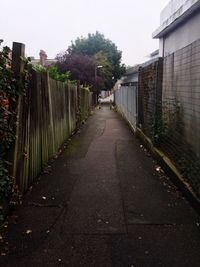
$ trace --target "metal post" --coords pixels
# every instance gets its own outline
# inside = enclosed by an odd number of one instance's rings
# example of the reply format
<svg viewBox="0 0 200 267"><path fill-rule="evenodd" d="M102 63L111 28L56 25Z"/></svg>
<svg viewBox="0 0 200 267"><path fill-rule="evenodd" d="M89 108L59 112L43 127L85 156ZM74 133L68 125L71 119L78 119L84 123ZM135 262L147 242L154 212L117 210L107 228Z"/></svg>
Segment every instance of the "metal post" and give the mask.
<svg viewBox="0 0 200 267"><path fill-rule="evenodd" d="M101 65L95 65L94 78L94 89L96 96L96 103L98 103L98 92L96 83L97 79L97 69L104 67Z"/></svg>

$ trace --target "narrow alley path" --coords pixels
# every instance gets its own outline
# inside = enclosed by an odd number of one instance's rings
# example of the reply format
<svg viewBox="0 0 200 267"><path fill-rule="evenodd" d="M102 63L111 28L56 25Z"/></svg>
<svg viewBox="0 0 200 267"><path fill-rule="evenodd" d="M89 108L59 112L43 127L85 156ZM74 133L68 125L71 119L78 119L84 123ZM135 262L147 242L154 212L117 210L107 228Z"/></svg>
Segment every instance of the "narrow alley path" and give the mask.
<svg viewBox="0 0 200 267"><path fill-rule="evenodd" d="M131 132L126 124L116 112L110 110L106 105L100 110L96 110L78 134L74 136L68 146L47 171L26 195L22 205L9 219L8 236L4 243L6 255L1 257L0 266L25 267L65 266L124 267L150 267L165 266L196 267L200 266L200 244L199 217L168 179L156 165Z"/></svg>

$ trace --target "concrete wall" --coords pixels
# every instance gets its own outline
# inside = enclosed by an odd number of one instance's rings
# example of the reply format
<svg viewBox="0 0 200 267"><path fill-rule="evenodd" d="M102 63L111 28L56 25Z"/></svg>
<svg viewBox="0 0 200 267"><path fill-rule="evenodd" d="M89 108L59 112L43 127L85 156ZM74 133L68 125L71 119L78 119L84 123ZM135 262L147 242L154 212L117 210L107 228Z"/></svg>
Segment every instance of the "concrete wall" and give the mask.
<svg viewBox="0 0 200 267"><path fill-rule="evenodd" d="M180 115L179 121L181 121L181 132L177 133L180 137L178 139L185 143L189 144L193 149L196 155L200 156L200 143L199 138L200 134L199 130L200 120L200 105L198 104L200 97L200 92L199 88L200 82L200 32L199 28L200 22L200 12L192 13L185 21L181 23L169 33L160 38L160 55L163 55L164 59L163 90L163 102L168 104L168 109L171 113L175 113L172 109L179 109ZM161 14L161 24L168 18L183 6L184 6L180 12L181 15L186 8L188 9L193 5L199 1L172 0ZM178 124L178 117L176 122Z"/></svg>
<svg viewBox="0 0 200 267"><path fill-rule="evenodd" d="M200 9L200 0L172 0L161 13L160 20L160 24L159 28L155 30L153 34L153 38L160 38L164 36L168 33L174 30L179 24L184 22L184 21L192 16L197 10L198 9Z"/></svg>
<svg viewBox="0 0 200 267"><path fill-rule="evenodd" d="M190 45L164 58L164 62L163 89L163 101L167 106L167 110L171 110L173 114L173 120L178 120L175 122L172 123L178 123L179 127L174 124L174 129L179 136L178 140L181 140L189 145L198 157L200 157L200 89L200 38L198 41L194 42ZM179 118L175 118L175 113L173 113L178 111Z"/></svg>
<svg viewBox="0 0 200 267"><path fill-rule="evenodd" d="M160 122L158 121L157 126L159 139L159 145L162 150L172 161L196 192L200 192L200 114L200 32L199 28L200 22L200 0L172 0L161 14L161 25L153 34L153 38L159 38L160 42L159 54L164 57L163 68L162 108L162 116Z"/></svg>
<svg viewBox="0 0 200 267"><path fill-rule="evenodd" d="M200 21L200 0L171 0L161 13L160 18L160 25L158 29L153 33L153 38L159 38L160 42L159 49L159 56L167 56L172 53L187 46L195 41L200 38L200 33L199 29Z"/></svg>
<svg viewBox="0 0 200 267"><path fill-rule="evenodd" d="M164 37L164 45L161 38L160 43L160 53L163 54L163 47L164 49L164 56L167 56L172 53L176 51L185 47L200 38L200 32L199 28L200 22L200 13L193 15L189 20L188 20L182 24L172 32L168 34L168 35Z"/></svg>
<svg viewBox="0 0 200 267"><path fill-rule="evenodd" d="M196 3L199 1L197 0L171 0L168 4L162 11L160 17L160 23L161 25L167 21L168 19L168 23L171 23L185 12L190 8Z"/></svg>

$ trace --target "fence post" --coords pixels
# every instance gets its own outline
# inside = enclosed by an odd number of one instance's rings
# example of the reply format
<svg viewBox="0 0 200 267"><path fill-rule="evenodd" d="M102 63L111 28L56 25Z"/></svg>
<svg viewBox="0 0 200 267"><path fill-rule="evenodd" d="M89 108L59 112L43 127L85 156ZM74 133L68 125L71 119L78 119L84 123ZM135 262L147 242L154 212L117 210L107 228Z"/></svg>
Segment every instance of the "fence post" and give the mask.
<svg viewBox="0 0 200 267"><path fill-rule="evenodd" d="M79 128L81 123L81 97L80 86L80 82L78 79L77 84L77 128Z"/></svg>
<svg viewBox="0 0 200 267"><path fill-rule="evenodd" d="M11 153L12 164L11 175L16 178L17 165L18 161L18 152L19 144L20 140L19 137L21 130L20 123L21 115L20 117L21 111L22 102L22 98L21 94L18 98L16 110L17 117L16 130L16 138L15 142L13 146L13 149ZM12 53L12 69L14 72L17 79L20 79L20 73L22 73L24 69L24 65L23 61L21 57L24 57L25 55L25 45L21 43L13 42Z"/></svg>
<svg viewBox="0 0 200 267"><path fill-rule="evenodd" d="M137 125L140 129L142 127L144 122L143 105L143 100L144 96L143 91L144 87L143 89L143 81L142 77L143 69L142 67L139 67L138 72L138 93L137 91L138 97L138 112Z"/></svg>
<svg viewBox="0 0 200 267"><path fill-rule="evenodd" d="M163 58L159 58L156 67L156 83L155 94L156 92L155 101L155 108L154 125L160 124L162 120L162 91L163 73ZM155 137L157 134L157 130L155 127L154 132L154 140L152 141L155 141Z"/></svg>
<svg viewBox="0 0 200 267"><path fill-rule="evenodd" d="M12 69L15 73L17 75L24 71L24 65L23 61L21 57L24 57L25 55L25 45L21 43L13 42L12 53Z"/></svg>

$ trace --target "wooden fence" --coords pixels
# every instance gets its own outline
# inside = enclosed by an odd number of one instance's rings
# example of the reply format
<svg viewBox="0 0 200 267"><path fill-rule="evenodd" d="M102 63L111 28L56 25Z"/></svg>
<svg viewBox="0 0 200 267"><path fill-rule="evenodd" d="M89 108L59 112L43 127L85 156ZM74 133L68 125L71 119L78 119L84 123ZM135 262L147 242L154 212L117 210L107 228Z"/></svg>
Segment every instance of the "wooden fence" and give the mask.
<svg viewBox="0 0 200 267"><path fill-rule="evenodd" d="M38 73L32 70L30 86L25 95L19 98L18 111L17 137L15 145L13 161L13 175L16 179L20 189L23 193L28 188L33 181L41 172L46 164L48 163L49 159L56 155L60 147L63 143L75 130L80 119L80 113L81 115L81 120L85 120L88 116L90 110L92 97L90 92L78 85L72 85L67 82L64 83L53 80L49 78L48 73ZM12 55L19 56L19 53L15 54L15 50ZM15 63L15 58L12 59Z"/></svg>

